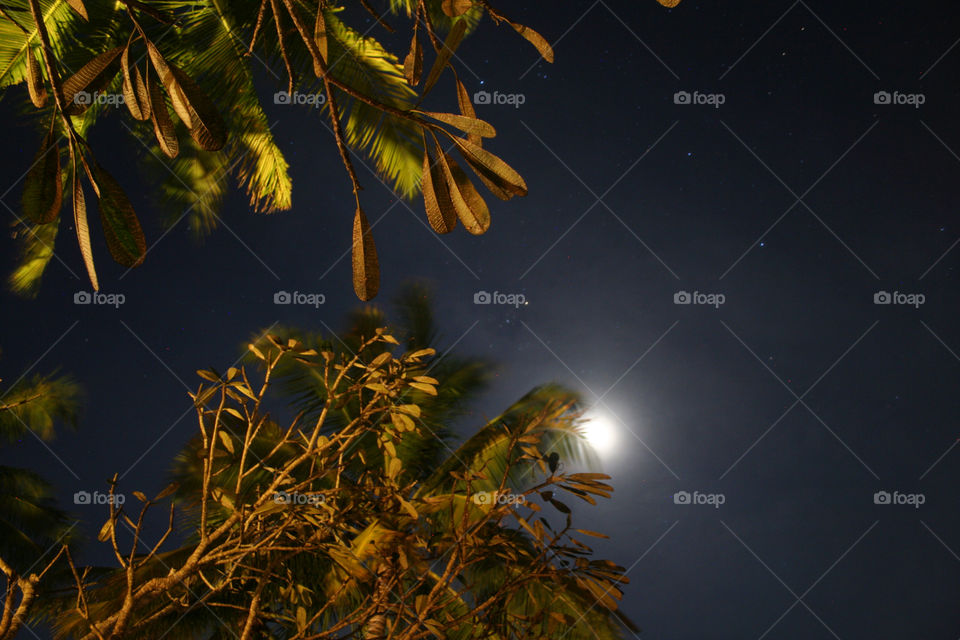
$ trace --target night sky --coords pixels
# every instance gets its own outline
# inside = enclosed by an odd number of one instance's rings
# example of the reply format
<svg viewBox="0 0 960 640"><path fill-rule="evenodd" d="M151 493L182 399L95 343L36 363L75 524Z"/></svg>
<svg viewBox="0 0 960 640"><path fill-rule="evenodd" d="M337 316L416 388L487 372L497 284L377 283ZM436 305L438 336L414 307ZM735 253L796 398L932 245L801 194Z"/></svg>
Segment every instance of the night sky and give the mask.
<svg viewBox="0 0 960 640"><path fill-rule="evenodd" d="M649 0L598 0L592 3L510 3L508 15L539 30L555 45L556 64L548 65L515 32L486 23L463 45L461 75L467 87L523 103L478 105L478 114L499 130L489 147L525 176L531 195L504 203L488 197L493 221L486 236L432 233L420 202L400 202L362 165L363 203L378 243L384 281L377 301L387 304L406 280L432 283L443 344L502 363L491 389L459 429L468 433L537 383L556 380L579 390L618 439L602 465L614 478L615 498L598 508L577 511L584 524L613 536L598 552L630 570L623 606L649 639L752 638L957 638L960 634L960 507L956 478L960 468L960 331L957 324L958 249L960 24L954 3L784 1L727 7L687 0L671 11ZM72 230L62 228L56 254L36 301L0 293L0 377L9 382L25 370L69 372L85 385L87 397L80 427L45 446L32 438L0 449L0 462L36 468L57 486L59 498L96 532L103 508L72 505L75 490L102 490L117 471L126 490L159 491L171 459L197 428L186 391L197 384L196 368L230 366L249 335L276 322L318 330L335 330L357 302L350 283L351 193L330 134L314 109L268 104L268 114L293 170L294 209L268 216L251 213L239 192L227 199L221 229L199 244L183 222L164 237L160 211L145 195L152 183L135 170L145 151L125 133L117 114L97 127L93 145L125 140L101 160L132 193L152 245L144 265L128 274L110 261L101 237L94 237L102 291L126 297L122 307L74 305L74 292L89 289ZM14 120L16 99L4 100L3 202L17 209L21 186L10 181L27 170L40 136ZM321 307L273 305L275 291L325 294ZM526 305L473 304L478 291L524 295ZM455 110L449 76L435 90L432 106ZM4 274L12 267L14 244L2 240ZM263 68L263 96L283 87ZM108 562L104 549L90 549L87 560ZM678 292L690 294L693 304L675 304Z"/></svg>

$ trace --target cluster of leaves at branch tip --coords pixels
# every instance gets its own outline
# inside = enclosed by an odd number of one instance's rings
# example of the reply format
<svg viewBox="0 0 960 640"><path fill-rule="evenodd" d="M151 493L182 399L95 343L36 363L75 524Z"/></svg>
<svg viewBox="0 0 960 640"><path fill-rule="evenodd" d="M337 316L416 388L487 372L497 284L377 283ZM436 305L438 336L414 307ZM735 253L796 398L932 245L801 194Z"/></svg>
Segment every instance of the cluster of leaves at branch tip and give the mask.
<svg viewBox="0 0 960 640"><path fill-rule="evenodd" d="M127 128L142 140L152 137L151 154L169 170L159 192L175 206L171 222L187 215L193 228L204 233L216 227L225 191L223 177L233 175L247 189L252 209L267 211L290 209L292 187L284 157L276 143L253 83L252 59L283 59L289 91L324 96L324 112L355 196L352 249L354 291L362 301L378 294L380 274L376 245L360 201L361 186L355 164L361 153L372 160L374 175L407 199L420 192L427 220L435 233L449 233L460 223L473 235L490 229L491 211L474 183L474 178L501 201L528 194L525 180L508 164L483 146L497 134L493 126L479 118L454 63L458 49L483 17L508 26L531 44L545 61L554 62L554 52L548 40L535 30L508 18L486 0L389 0L387 17L362 2L379 27L394 33L393 19L407 19L412 36L407 54L395 57L381 42L344 24L341 3L329 1L262 0L258 3L167 3L157 7L137 0L123 0L115 7L98 7L92 17L83 0L11 0L0 15L0 33L9 44L0 48L0 88L25 81L30 102L50 123L23 187L23 261L10 279L14 291L33 295L51 257L63 199L63 180L70 180L78 245L93 289L99 289L84 195L85 186L94 190L107 247L114 260L128 269L143 263L147 241L131 202L121 186L96 161L86 135L106 110L92 98L107 90L120 90L132 123ZM458 112L428 111L421 105L449 70ZM96 42L105 50L79 62L90 49L78 42ZM61 167L61 145L66 140L71 164ZM657 0L664 6L675 7L680 0ZM72 71L71 65L80 68L61 79L61 68Z"/></svg>

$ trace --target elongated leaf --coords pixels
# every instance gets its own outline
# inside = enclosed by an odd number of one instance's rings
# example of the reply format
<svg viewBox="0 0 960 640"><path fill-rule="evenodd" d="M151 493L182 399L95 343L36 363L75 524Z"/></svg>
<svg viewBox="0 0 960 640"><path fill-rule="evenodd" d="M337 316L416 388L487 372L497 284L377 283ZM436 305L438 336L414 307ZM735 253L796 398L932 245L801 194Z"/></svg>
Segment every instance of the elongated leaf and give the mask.
<svg viewBox="0 0 960 640"><path fill-rule="evenodd" d="M116 71L114 63L125 48L121 46L113 48L94 57L63 83L63 91L66 104L65 109L68 115L79 115L85 112L92 103L93 95L104 88L110 81Z"/></svg>
<svg viewBox="0 0 960 640"><path fill-rule="evenodd" d="M114 260L123 266L130 268L135 267L142 263L146 253L146 243L144 235L132 205L119 183L99 165L94 164L93 171L100 194L98 207L107 245Z"/></svg>
<svg viewBox="0 0 960 640"><path fill-rule="evenodd" d="M328 61L328 47L326 23L322 3L318 8L314 31L314 39L318 50L325 63Z"/></svg>
<svg viewBox="0 0 960 640"><path fill-rule="evenodd" d="M449 233L455 228L457 217L442 170L431 158L426 144L425 146L423 167L422 190L426 213L430 224L434 231L441 234Z"/></svg>
<svg viewBox="0 0 960 640"><path fill-rule="evenodd" d="M179 152L179 144L175 129L162 94L159 85L148 72L147 83L150 101L150 112L156 138L160 147L164 154L171 158L175 158Z"/></svg>
<svg viewBox="0 0 960 640"><path fill-rule="evenodd" d="M534 46L535 46L543 58L550 63L554 63L554 53L552 48L545 38L541 34L530 28L520 24L514 23L510 23L513 28L523 37Z"/></svg>
<svg viewBox="0 0 960 640"><path fill-rule="evenodd" d="M149 57L159 78L171 100L171 104L177 116L181 119L188 129L192 128L192 116L188 106L189 102L170 66L152 42L147 40L146 44Z"/></svg>
<svg viewBox="0 0 960 640"><path fill-rule="evenodd" d="M37 224L47 224L57 219L62 203L62 188L59 147L55 139L55 131L51 128L42 143L25 178L22 199L23 212L27 220Z"/></svg>
<svg viewBox="0 0 960 640"><path fill-rule="evenodd" d="M147 89L140 71L129 59L130 47L125 47L121 56L121 67L123 78L122 88L124 97L124 101L133 118L140 121L150 120L150 101Z"/></svg>
<svg viewBox="0 0 960 640"><path fill-rule="evenodd" d="M29 95L31 100L35 107L41 108L45 105L48 95L45 86L43 82L43 78L37 58L32 47L27 49L27 56L26 75Z"/></svg>
<svg viewBox="0 0 960 640"><path fill-rule="evenodd" d="M441 7L443 11L447 16L454 17L458 17L467 11L472 8L473 4L472 0L442 0Z"/></svg>
<svg viewBox="0 0 960 640"><path fill-rule="evenodd" d="M358 205L355 215L353 227L352 255L353 277L353 284L356 295L363 301L367 301L376 296L379 288L379 267L375 244L365 214Z"/></svg>
<svg viewBox="0 0 960 640"><path fill-rule="evenodd" d="M422 111L415 111L415 113L426 116L454 127L466 133L483 137L491 138L496 136L496 132L493 126L486 122L477 118L449 113L430 112Z"/></svg>
<svg viewBox="0 0 960 640"><path fill-rule="evenodd" d="M464 117L477 119L477 116L471 98L464 85L454 70L455 83L457 91L457 99L460 112ZM474 144L482 147L482 136L470 133L467 138Z"/></svg>
<svg viewBox="0 0 960 640"><path fill-rule="evenodd" d="M73 203L75 228L81 254L94 292L99 290L98 279L93 258L85 200L81 179L75 167L73 174Z"/></svg>
<svg viewBox="0 0 960 640"><path fill-rule="evenodd" d="M665 7L672 8L678 6L681 0L657 0L661 5Z"/></svg>
<svg viewBox="0 0 960 640"><path fill-rule="evenodd" d="M423 60L423 51L417 36L416 29L414 32L409 51L404 61L403 70L407 81L412 87L418 85L422 74Z"/></svg>
<svg viewBox="0 0 960 640"><path fill-rule="evenodd" d="M422 96L426 96L438 80L442 72L461 43L466 32L466 21L462 20L457 20L452 27L435 59L424 85Z"/></svg>
<svg viewBox="0 0 960 640"><path fill-rule="evenodd" d="M451 138L458 148L466 161L474 171L490 180L500 188L513 194L523 196L527 195L527 185L521 176L511 167L497 156L465 139L454 136Z"/></svg>
<svg viewBox="0 0 960 640"><path fill-rule="evenodd" d="M452 203L459 219L470 233L477 235L484 233L490 227L490 217L488 208L483 199L455 161L444 153L438 144L435 148L439 156L439 163L442 168Z"/></svg>
<svg viewBox="0 0 960 640"><path fill-rule="evenodd" d="M208 151L217 151L223 148L227 137L225 124L217 108L210 99L190 77L175 65L170 63L169 67L178 84L182 94L187 101L186 106L190 114L190 123L189 128L191 135L201 148Z"/></svg>
<svg viewBox="0 0 960 640"><path fill-rule="evenodd" d="M71 8L75 10L84 20L89 20L87 10L82 0L67 0L67 2Z"/></svg>

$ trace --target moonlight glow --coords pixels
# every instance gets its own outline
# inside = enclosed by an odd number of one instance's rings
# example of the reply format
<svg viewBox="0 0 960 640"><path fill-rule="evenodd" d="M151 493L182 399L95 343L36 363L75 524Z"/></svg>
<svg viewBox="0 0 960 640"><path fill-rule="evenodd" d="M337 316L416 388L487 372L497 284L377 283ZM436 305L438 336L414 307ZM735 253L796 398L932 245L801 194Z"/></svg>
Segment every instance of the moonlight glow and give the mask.
<svg viewBox="0 0 960 640"><path fill-rule="evenodd" d="M599 455L604 456L612 454L617 448L619 440L619 430L615 419L603 411L591 411L586 416L586 421L583 425L583 432L587 441Z"/></svg>

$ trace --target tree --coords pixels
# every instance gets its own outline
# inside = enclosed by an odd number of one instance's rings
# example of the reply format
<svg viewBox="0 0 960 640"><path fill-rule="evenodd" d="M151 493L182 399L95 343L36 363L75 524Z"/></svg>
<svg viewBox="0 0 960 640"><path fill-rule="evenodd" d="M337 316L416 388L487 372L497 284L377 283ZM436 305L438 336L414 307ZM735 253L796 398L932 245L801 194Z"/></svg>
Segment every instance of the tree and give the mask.
<svg viewBox="0 0 960 640"><path fill-rule="evenodd" d="M120 569L92 580L75 567L76 591L59 605L58 637L280 638L451 639L557 637L562 631L570 638L618 638L633 625L616 610L624 569L608 561L595 559L583 539L601 534L574 527L572 510L557 497L565 492L592 504L612 491L602 474L568 472L563 465L585 457L574 394L553 385L534 389L459 445L453 442L448 421L480 387L483 368L475 361L437 352L421 342L433 333L424 298L407 293L400 314L413 321L388 330L381 312L369 309L355 314L345 336L324 338L290 330L249 343L249 361L242 367L198 372L205 382L193 393L200 430L174 464L175 483L152 499L134 491L141 505L129 511L112 503L99 537L113 547ZM144 542L146 512L171 498L166 531L154 545ZM186 542L170 551L160 550L174 529L174 503L181 505ZM266 412L271 396L291 399L296 415L283 422Z"/></svg>
<svg viewBox="0 0 960 640"><path fill-rule="evenodd" d="M75 540L73 527L66 513L57 508L52 496L52 488L40 475L25 469L0 465L0 570L6 578L6 589L3 599L3 612L0 616L0 640L14 637L32 609L34 600L40 595L39 582L56 562L60 554L47 558L47 553ZM28 432L43 440L54 438L56 423L75 425L80 388L69 377L50 375L37 375L28 380L20 379L5 389L0 390L0 439L9 443L26 436Z"/></svg>
<svg viewBox="0 0 960 640"><path fill-rule="evenodd" d="M94 192L108 250L115 261L132 269L144 260L148 245L133 205L121 186L96 158L88 137L93 127L112 109L99 98L122 95L129 117L123 124L169 171L160 194L179 205L169 222L176 223L185 206L194 229L203 233L216 227L225 190L223 176L231 174L248 193L252 209L266 211L290 209L292 188L286 160L275 143L252 77L262 61L282 60L287 76L287 102L294 95L322 105L353 192L353 281L357 296L368 301L379 288L379 267L374 240L362 207L355 161L365 154L379 178L407 199L422 193L427 219L437 233L450 233L459 221L472 234L484 233L490 225L489 209L466 172L449 153L453 150L493 195L504 200L528 193L523 177L482 145L497 132L490 124L477 118L468 90L455 71L455 51L483 18L512 27L552 63L553 52L547 40L533 29L510 20L486 0L389 0L381 13L365 0L356 3L334 0L193 0L124 1L87 8L83 0L9 0L0 7L0 91L23 83L45 134L24 182L22 215L16 215L23 258L9 280L14 291L33 295L53 254L66 183L69 189L77 240L93 289L99 288L89 230L86 187ZM401 57L353 26L370 13L388 37L402 22L411 45ZM422 103L449 67L459 113L426 111ZM100 150L99 157L108 165L111 149ZM680 0L658 0L664 6L676 6Z"/></svg>

